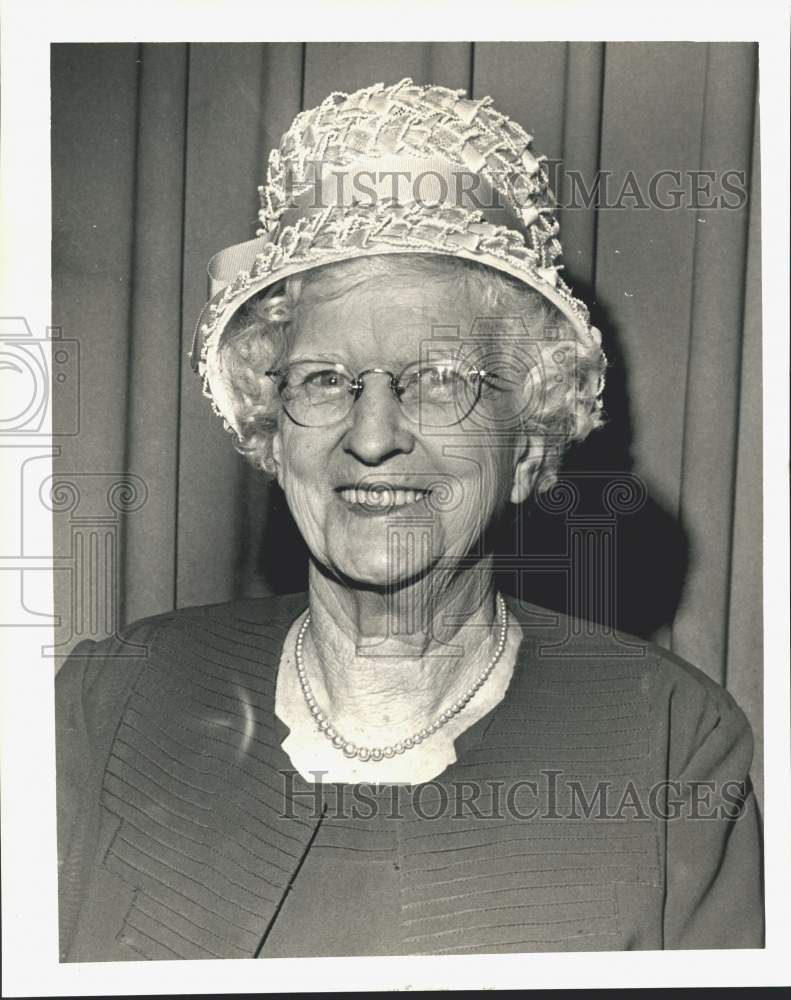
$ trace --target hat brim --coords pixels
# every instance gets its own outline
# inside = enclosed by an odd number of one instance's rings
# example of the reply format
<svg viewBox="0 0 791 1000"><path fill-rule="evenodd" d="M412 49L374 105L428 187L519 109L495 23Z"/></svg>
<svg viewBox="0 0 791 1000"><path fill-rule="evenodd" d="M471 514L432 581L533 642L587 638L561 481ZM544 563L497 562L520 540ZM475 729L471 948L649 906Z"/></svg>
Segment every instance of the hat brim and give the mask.
<svg viewBox="0 0 791 1000"><path fill-rule="evenodd" d="M463 259L490 267L522 281L546 298L564 314L584 340L595 339L597 332L590 327L587 310L560 279L555 268L541 269L521 238L517 241L506 238L518 235L497 226L497 240L480 240L480 229L495 229L484 224L473 233L452 233L450 245L447 234L443 234L444 244L425 240L421 243L408 235L409 242L401 242L398 237L377 233L376 242L365 239L361 244L327 247L308 244L296 249L290 257L258 276L255 271L283 254L283 246L269 235L229 247L213 257L209 267L210 290L217 289L204 307L196 327L191 354L192 367L204 378L204 392L212 401L216 412L223 417L229 429L239 434L233 402L233 392L223 368L219 351L223 333L233 317L246 302L287 278L317 267L363 257L399 254L429 254Z"/></svg>

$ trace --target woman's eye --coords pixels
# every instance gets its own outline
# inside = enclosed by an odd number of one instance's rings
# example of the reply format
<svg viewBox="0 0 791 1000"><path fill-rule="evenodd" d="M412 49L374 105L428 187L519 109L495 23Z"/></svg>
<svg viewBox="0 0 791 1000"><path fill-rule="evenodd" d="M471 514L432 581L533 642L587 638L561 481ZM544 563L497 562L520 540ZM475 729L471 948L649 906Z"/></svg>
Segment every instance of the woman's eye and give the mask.
<svg viewBox="0 0 791 1000"><path fill-rule="evenodd" d="M338 372L331 370L325 370L308 374L303 380L303 384L315 389L334 389L342 387L345 381L343 376Z"/></svg>
<svg viewBox="0 0 791 1000"><path fill-rule="evenodd" d="M419 378L423 385L430 387L444 387L452 384L458 381L461 377L459 372L452 368L440 367L432 367L422 370L419 374Z"/></svg>

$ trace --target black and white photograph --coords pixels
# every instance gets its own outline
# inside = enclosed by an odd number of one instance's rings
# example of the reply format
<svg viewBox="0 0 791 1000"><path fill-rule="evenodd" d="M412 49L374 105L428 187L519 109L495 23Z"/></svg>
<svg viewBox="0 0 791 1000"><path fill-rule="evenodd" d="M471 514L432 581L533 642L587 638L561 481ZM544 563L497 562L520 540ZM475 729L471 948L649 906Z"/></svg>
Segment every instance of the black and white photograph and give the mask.
<svg viewBox="0 0 791 1000"><path fill-rule="evenodd" d="M785 525L766 504L767 463L787 458L787 412L765 417L789 332L767 326L766 170L765 55L760 33L733 38L629 34L534 38L523 22L467 40L345 36L341 24L317 39L293 17L288 31L208 37L184 20L182 34L52 35L47 45L49 217L49 321L43 327L3 293L4 454L16 548L8 550L6 636L29 646L52 725L40 795L53 828L40 873L51 995L72 995L87 969L92 992L160 992L156 969L205 993L239 967L246 989L285 992L310 989L295 964L211 960L318 960L315 982L351 984L370 959L381 989L404 989L424 981L457 989L474 967L479 985L529 985L506 956L548 961L538 985L561 985L597 953L643 952L680 985L770 985L783 918L771 896L788 888L788 851L776 851L787 813L787 647L770 650L767 620L787 635ZM615 953L584 980L591 986L636 985ZM7 817L20 780L3 775ZM14 876L24 897L39 890Z"/></svg>

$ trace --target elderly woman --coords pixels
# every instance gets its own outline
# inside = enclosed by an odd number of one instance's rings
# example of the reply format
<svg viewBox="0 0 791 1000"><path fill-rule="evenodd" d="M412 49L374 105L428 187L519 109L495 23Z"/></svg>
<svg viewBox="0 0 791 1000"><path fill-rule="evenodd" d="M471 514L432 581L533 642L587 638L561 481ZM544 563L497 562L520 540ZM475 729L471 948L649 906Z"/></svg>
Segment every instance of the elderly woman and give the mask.
<svg viewBox="0 0 791 1000"><path fill-rule="evenodd" d="M270 159L258 238L220 253L209 265L214 292L198 324L193 361L240 451L278 481L310 552L309 594L173 611L132 625L125 633L145 654L123 658L114 640L79 646L58 676L62 959L72 961L234 957L741 947L760 947L762 928L758 824L748 776L752 743L745 716L725 691L676 656L503 597L495 588L492 531L506 508L552 488L564 448L600 425L604 362L598 333L558 273L559 244L545 168L524 131L483 100L407 81L329 97L297 118Z"/></svg>

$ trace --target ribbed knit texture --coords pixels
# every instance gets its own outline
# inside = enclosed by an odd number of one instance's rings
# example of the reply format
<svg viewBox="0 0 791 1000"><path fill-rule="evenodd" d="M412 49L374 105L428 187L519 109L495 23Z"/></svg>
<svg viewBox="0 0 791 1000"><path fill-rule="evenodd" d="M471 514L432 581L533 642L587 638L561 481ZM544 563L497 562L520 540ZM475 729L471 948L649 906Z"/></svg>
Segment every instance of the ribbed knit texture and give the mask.
<svg viewBox="0 0 791 1000"><path fill-rule="evenodd" d="M287 731L273 713L276 671L288 626L307 603L304 596L187 609L132 626L126 637L149 644L149 656L119 659L115 641L80 646L58 675L62 959L67 960L237 958L268 955L446 953L682 947L759 946L761 935L758 833L752 798L739 821L662 821L647 810L652 783L702 770L714 781L745 778L751 753L750 728L728 695L694 669L646 644L629 645L604 634L569 636L569 620L512 604L525 632L513 680L504 701L457 740L458 760L437 781L399 792L401 818L389 819L382 805L394 789L381 789L377 816L352 816L351 786L314 787L296 775L280 745ZM572 788L591 801L598 782L607 782L610 811L621 805L618 816L569 816ZM347 808L338 816L337 796L343 793ZM498 794L501 816L489 818Z"/></svg>

